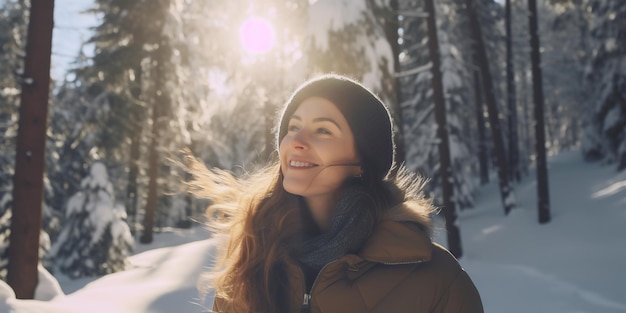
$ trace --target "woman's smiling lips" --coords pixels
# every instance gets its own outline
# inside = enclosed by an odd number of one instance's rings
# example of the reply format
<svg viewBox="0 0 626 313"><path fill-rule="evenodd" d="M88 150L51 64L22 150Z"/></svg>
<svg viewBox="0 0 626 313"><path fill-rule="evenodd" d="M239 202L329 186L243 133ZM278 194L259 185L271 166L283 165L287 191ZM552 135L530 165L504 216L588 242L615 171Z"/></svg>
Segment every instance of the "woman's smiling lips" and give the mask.
<svg viewBox="0 0 626 313"><path fill-rule="evenodd" d="M318 166L318 164L313 163L305 161L295 160L290 160L288 164L290 168L297 169L306 169Z"/></svg>

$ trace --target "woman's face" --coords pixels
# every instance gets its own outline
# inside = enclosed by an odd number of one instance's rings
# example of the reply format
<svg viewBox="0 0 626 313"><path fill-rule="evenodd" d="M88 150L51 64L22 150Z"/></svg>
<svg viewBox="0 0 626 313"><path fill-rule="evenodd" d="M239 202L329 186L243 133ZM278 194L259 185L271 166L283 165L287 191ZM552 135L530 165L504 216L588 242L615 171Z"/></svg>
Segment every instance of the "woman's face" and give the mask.
<svg viewBox="0 0 626 313"><path fill-rule="evenodd" d="M283 185L284 189L290 193L302 196L308 200L319 199L333 200L339 188L348 177L360 175L361 171L352 131L343 115L333 103L325 99L316 97L306 99L302 102L288 121L288 129L287 133L280 143L279 149L281 169L284 176Z"/></svg>

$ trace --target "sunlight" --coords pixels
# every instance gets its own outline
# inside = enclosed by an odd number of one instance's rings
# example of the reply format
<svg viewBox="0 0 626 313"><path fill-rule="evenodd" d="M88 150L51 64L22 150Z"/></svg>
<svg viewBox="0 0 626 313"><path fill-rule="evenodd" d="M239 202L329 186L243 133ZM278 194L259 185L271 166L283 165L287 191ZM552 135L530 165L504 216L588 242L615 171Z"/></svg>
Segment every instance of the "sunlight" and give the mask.
<svg viewBox="0 0 626 313"><path fill-rule="evenodd" d="M626 180L622 181L619 181L612 184L603 189L598 191L593 194L592 193L592 198L596 198L613 195L619 192L623 189L626 189Z"/></svg>
<svg viewBox="0 0 626 313"><path fill-rule="evenodd" d="M259 18L250 18L244 22L239 31L240 41L244 50L251 54L261 54L267 52L272 49L275 44L276 40L275 32L271 24L266 20Z"/></svg>

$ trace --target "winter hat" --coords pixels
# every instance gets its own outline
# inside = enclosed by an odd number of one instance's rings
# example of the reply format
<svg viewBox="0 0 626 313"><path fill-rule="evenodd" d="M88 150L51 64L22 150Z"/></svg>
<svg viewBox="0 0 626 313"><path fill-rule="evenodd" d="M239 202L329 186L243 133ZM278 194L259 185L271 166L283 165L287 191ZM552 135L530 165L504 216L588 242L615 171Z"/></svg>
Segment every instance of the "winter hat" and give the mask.
<svg viewBox="0 0 626 313"><path fill-rule="evenodd" d="M384 179L394 163L394 153L395 149L391 118L389 111L379 98L358 82L343 76L332 74L328 74L310 80L299 87L290 97L283 110L278 130L277 148L287 132L288 124L291 116L305 99L312 97L320 97L326 99L335 104L347 121L354 135L356 148L361 160L361 165L364 177L380 180Z"/></svg>

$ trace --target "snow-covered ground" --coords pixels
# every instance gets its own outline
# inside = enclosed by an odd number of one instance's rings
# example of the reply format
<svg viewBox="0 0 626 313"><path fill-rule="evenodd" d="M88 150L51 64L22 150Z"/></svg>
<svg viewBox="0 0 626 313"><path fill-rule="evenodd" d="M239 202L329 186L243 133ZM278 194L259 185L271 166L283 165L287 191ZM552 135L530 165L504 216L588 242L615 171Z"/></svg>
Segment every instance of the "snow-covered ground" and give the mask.
<svg viewBox="0 0 626 313"><path fill-rule="evenodd" d="M537 224L535 174L515 186L518 206L507 218L503 215L497 186L494 181L480 190L475 209L461 212L460 219L464 252L461 262L475 282L482 296L486 312L529 313L605 313L626 312L626 226L626 172L616 173L613 166L583 163L578 150L553 157L549 162L551 197L552 222L542 225ZM210 266L213 250L205 231L199 226L190 230L156 233L154 245L138 246L136 253L130 260L133 265L129 270L95 279L73 281L61 278L59 282L65 294L48 301L14 299L6 285L0 284L0 312L175 312L180 313L205 311L211 300L201 301L196 287L198 278ZM441 229L434 239L445 244L445 233Z"/></svg>

